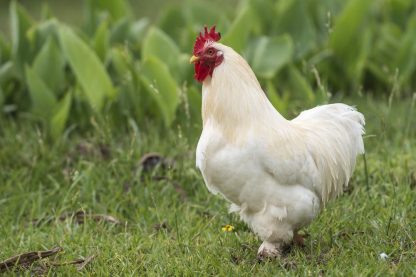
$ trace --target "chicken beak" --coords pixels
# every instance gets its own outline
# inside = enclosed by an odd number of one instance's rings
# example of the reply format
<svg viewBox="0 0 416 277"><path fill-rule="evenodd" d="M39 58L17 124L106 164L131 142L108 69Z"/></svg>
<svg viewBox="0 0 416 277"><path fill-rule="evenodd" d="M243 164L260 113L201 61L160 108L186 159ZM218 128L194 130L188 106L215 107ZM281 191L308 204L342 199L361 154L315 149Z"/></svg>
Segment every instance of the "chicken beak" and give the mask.
<svg viewBox="0 0 416 277"><path fill-rule="evenodd" d="M200 58L194 55L190 58L189 62L192 63L194 63L198 61L199 59Z"/></svg>

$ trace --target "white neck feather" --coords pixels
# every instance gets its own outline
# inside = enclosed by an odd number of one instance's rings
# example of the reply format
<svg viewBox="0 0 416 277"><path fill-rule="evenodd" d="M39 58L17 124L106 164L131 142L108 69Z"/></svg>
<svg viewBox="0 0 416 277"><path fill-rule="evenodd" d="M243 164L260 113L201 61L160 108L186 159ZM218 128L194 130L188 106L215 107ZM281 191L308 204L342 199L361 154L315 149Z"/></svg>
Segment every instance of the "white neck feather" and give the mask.
<svg viewBox="0 0 416 277"><path fill-rule="evenodd" d="M202 115L204 126L208 121L213 120L218 125L227 130L235 130L242 126L247 127L246 125L267 123L269 127L271 121L280 122L286 122L286 120L279 114L268 100L252 70L245 60L231 48L216 42L215 47L223 52L224 58L223 62L218 66L214 70L212 78L208 77L203 83L202 91L203 95L202 106Z"/></svg>

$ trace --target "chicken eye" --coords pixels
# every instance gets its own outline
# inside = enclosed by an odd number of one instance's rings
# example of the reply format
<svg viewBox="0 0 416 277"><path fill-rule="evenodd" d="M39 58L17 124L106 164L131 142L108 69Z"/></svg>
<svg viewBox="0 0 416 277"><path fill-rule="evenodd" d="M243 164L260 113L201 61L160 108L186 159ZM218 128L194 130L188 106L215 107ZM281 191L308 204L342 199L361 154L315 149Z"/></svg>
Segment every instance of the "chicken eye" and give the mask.
<svg viewBox="0 0 416 277"><path fill-rule="evenodd" d="M214 50L211 48L207 50L207 54L209 55L213 55L214 54Z"/></svg>

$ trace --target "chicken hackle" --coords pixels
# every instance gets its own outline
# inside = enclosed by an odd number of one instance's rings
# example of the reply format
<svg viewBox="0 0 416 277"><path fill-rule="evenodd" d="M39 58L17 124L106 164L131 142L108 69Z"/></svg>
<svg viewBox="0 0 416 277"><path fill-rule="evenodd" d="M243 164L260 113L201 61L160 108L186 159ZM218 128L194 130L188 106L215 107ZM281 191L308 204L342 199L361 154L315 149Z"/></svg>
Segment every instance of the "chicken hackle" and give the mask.
<svg viewBox="0 0 416 277"><path fill-rule="evenodd" d="M308 225L318 214L327 201L341 194L353 172L357 155L365 152L362 136L364 132L364 116L354 108L340 103L319 106L303 112L293 120L287 120L272 106L247 62L231 48L218 42L221 36L214 28L206 29L198 36L190 62L195 66L195 79L202 83L202 110L203 128L196 152L196 164L202 174L207 187L213 193L219 193L231 203L230 212L236 212L263 241L258 251L259 258L280 256L283 245L291 242L299 229Z"/></svg>

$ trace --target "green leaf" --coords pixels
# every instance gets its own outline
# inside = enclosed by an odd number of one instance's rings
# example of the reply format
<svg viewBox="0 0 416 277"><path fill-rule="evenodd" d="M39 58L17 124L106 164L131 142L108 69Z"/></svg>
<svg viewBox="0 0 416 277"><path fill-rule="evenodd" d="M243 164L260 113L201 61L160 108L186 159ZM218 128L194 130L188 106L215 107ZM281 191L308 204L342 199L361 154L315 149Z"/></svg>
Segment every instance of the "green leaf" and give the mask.
<svg viewBox="0 0 416 277"><path fill-rule="evenodd" d="M114 69L114 75L113 79L117 80L119 93L116 101L120 106L118 107L122 110L123 114L129 114L129 116L134 116L135 120L142 120L144 116L144 111L146 106L145 99L146 94L142 93L139 78L134 64L134 60L131 53L124 46L119 46L111 48L111 68Z"/></svg>
<svg viewBox="0 0 416 277"><path fill-rule="evenodd" d="M221 23L223 22L225 17L224 13L220 12L215 8L215 4L213 5L212 1L203 1L187 0L184 5L179 7L183 11L183 15L189 24L188 27L196 28L194 27L198 25L198 31L205 25L209 26L216 25L221 28Z"/></svg>
<svg viewBox="0 0 416 277"><path fill-rule="evenodd" d="M176 67L177 63L180 52L179 48L176 46L175 42L162 31L156 27L152 27L148 32L143 42L142 57L145 59L151 56L159 57L158 58L170 67Z"/></svg>
<svg viewBox="0 0 416 277"><path fill-rule="evenodd" d="M41 21L45 21L53 18L53 13L52 11L46 2L44 2L42 3L41 14Z"/></svg>
<svg viewBox="0 0 416 277"><path fill-rule="evenodd" d="M278 34L290 34L290 35L294 42L295 58L298 59L302 57L310 51L315 48L317 42L316 31L307 9L308 1L289 0L277 2L277 13L275 17L274 25Z"/></svg>
<svg viewBox="0 0 416 277"><path fill-rule="evenodd" d="M50 126L50 134L52 138L56 140L62 133L65 128L66 123L69 115L71 104L72 96L70 92L67 92L65 96L58 104L54 110L53 115L51 118L49 128Z"/></svg>
<svg viewBox="0 0 416 277"><path fill-rule="evenodd" d="M185 11L180 6L174 5L176 6L169 6L162 10L159 17L158 24L159 28L171 37L176 39L175 40L182 48L184 45L189 45L189 49L191 49L190 44L194 42L191 38L187 36L189 29L183 26L188 26L187 18L185 15ZM193 27L195 24L188 24ZM184 41L185 38L189 41ZM189 9L189 7L186 8Z"/></svg>
<svg viewBox="0 0 416 277"><path fill-rule="evenodd" d="M6 81L13 76L14 70L14 66L12 61L8 61L0 66L0 85L4 83Z"/></svg>
<svg viewBox="0 0 416 277"><path fill-rule="evenodd" d="M3 106L5 99L3 91L1 85L0 88L0 117L3 112Z"/></svg>
<svg viewBox="0 0 416 277"><path fill-rule="evenodd" d="M100 25L103 20L108 20L113 23L115 22L119 23L123 21L128 22L132 19L132 9L130 5L128 0L85 0L85 18L86 22L85 29L87 34L91 36L96 32L96 28Z"/></svg>
<svg viewBox="0 0 416 277"><path fill-rule="evenodd" d="M110 44L112 45L116 43L123 43L128 39L130 28L130 20L127 18L121 18L115 23L113 25L111 29L110 36Z"/></svg>
<svg viewBox="0 0 416 277"><path fill-rule="evenodd" d="M130 64L132 59L131 54L130 52L125 49L127 48L120 46L116 46L118 47L113 47L111 50L111 64L113 69L114 67L115 71L116 75L117 75L121 78L126 78L124 79L130 78L126 76L130 74Z"/></svg>
<svg viewBox="0 0 416 277"><path fill-rule="evenodd" d="M89 48L87 44L83 41L68 27L62 26L59 33L61 47L78 81L86 95L90 105L94 110L99 111L103 108L104 102L106 98L112 98L116 96L116 91L112 84L111 80L103 65L95 53Z"/></svg>
<svg viewBox="0 0 416 277"><path fill-rule="evenodd" d="M6 61L10 59L10 46L8 42L5 38L3 34L3 33L0 32L0 64L2 64L6 62Z"/></svg>
<svg viewBox="0 0 416 277"><path fill-rule="evenodd" d="M246 45L248 37L251 31L251 28L255 23L254 17L251 10L248 6L245 6L239 13L233 22L231 26L226 34L223 39L223 43L231 47L236 51L240 53L242 52Z"/></svg>
<svg viewBox="0 0 416 277"><path fill-rule="evenodd" d="M407 83L411 78L415 76L416 72L416 27L416 12L413 17L409 20L406 32L401 40L399 51L394 54L396 54L394 63L399 70L399 76L400 74L399 80L401 84Z"/></svg>
<svg viewBox="0 0 416 277"><path fill-rule="evenodd" d="M194 67L193 66L189 64L190 55L188 54L180 54L178 58L178 64L177 68L175 68L174 76L178 82L182 82L186 81L193 82L194 71Z"/></svg>
<svg viewBox="0 0 416 277"><path fill-rule="evenodd" d="M57 36L59 28L59 24L57 20L53 18L46 21L39 23L29 30L28 35L31 39L33 42L35 52L40 51L40 50L45 44L50 37L54 37L57 38Z"/></svg>
<svg viewBox="0 0 416 277"><path fill-rule="evenodd" d="M352 48L351 45L356 41L354 41L362 30L362 26L371 6L372 1L350 0L347 5L339 16L336 22L334 27L333 32L330 38L330 45L334 50L337 53L341 54L345 53L349 53Z"/></svg>
<svg viewBox="0 0 416 277"><path fill-rule="evenodd" d="M202 94L200 89L196 89L193 85L192 87L190 87L186 96L188 100L188 103L190 111L191 120L194 122L201 122L201 114L202 98Z"/></svg>
<svg viewBox="0 0 416 277"><path fill-rule="evenodd" d="M249 0L249 4L251 9L252 9L255 14L256 18L256 20L260 26L258 28L260 29L258 33L264 33L262 34L270 33L270 29L274 27L276 22L275 5L274 1L266 0Z"/></svg>
<svg viewBox="0 0 416 277"><path fill-rule="evenodd" d="M26 78L29 89L30 95L32 102L32 109L33 113L47 119L52 113L57 101L52 91L50 90L37 73L37 72L28 66L26 66L25 70L26 74Z"/></svg>
<svg viewBox="0 0 416 277"><path fill-rule="evenodd" d="M133 42L133 47L138 48L144 38L145 32L149 24L149 20L147 18L143 18L141 19L136 21L131 24L129 29L128 36L129 40Z"/></svg>
<svg viewBox="0 0 416 277"><path fill-rule="evenodd" d="M251 51L249 54L253 69L259 77L268 78L273 78L280 69L287 64L292 60L293 50L293 44L291 38L287 35L276 37L261 37L250 47Z"/></svg>
<svg viewBox="0 0 416 277"><path fill-rule="evenodd" d="M65 79L65 74L64 70L65 64L65 59L54 38L50 36L36 57L33 64L33 68L36 72L39 77L45 82L50 89L56 93L63 87Z"/></svg>
<svg viewBox="0 0 416 277"><path fill-rule="evenodd" d="M329 46L333 51L340 63L342 62L350 81L357 82L361 75L364 64L364 59L369 49L370 45L368 24L365 24L365 20L368 16L372 1L351 0L344 9L336 22L329 40Z"/></svg>
<svg viewBox="0 0 416 277"><path fill-rule="evenodd" d="M104 10L108 12L110 12L109 13L113 19L117 20L121 18L128 17L132 16L131 10L132 12L132 9L128 1L124 0L88 0L89 8L91 12L96 13Z"/></svg>
<svg viewBox="0 0 416 277"><path fill-rule="evenodd" d="M307 3L308 12L311 17L311 19L314 24L316 29L319 42L324 42L328 39L329 35L332 31L334 18L335 21L349 1L341 0L308 0Z"/></svg>
<svg viewBox="0 0 416 277"><path fill-rule="evenodd" d="M161 114L166 127L169 127L172 123L175 117L176 110L179 102L179 89L174 79L171 75L166 65L157 58L149 55L143 62L142 67L142 81L146 89L156 102L158 106L160 115Z"/></svg>
<svg viewBox="0 0 416 277"><path fill-rule="evenodd" d="M309 102L309 104L313 104L315 100L315 95L313 91L313 90L308 82L302 75L296 67L292 65L288 69L288 82L290 89L292 93L296 93L298 95L303 99Z"/></svg>
<svg viewBox="0 0 416 277"><path fill-rule="evenodd" d="M271 80L268 80L267 83L266 88L267 96L270 101L277 110L282 114L287 114L288 105L289 99L288 94L285 94L283 98L279 95L276 89Z"/></svg>
<svg viewBox="0 0 416 277"><path fill-rule="evenodd" d="M20 77L24 77L24 64L29 63L31 56L31 44L27 37L27 32L32 25L34 23L27 13L16 1L12 1L10 5L10 18L12 49L12 55L16 70Z"/></svg>
<svg viewBox="0 0 416 277"><path fill-rule="evenodd" d="M93 41L93 47L96 53L100 59L104 62L105 62L106 57L109 46L109 40L108 21L103 21L99 26L94 36Z"/></svg>

